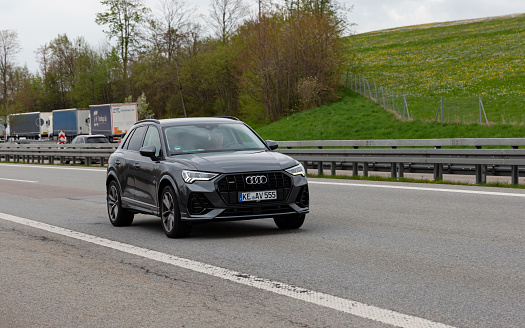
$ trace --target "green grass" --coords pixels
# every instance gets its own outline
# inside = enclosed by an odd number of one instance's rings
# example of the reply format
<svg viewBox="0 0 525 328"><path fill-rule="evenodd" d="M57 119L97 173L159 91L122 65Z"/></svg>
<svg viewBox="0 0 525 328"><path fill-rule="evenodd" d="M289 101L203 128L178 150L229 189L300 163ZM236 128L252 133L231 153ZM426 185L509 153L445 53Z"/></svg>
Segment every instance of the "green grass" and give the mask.
<svg viewBox="0 0 525 328"><path fill-rule="evenodd" d="M498 124L489 126L476 124L468 124L425 122L417 120L404 122L397 119L392 113L387 111L372 101L352 91L344 90L340 100L331 104L292 115L281 120L255 129L265 139L279 140L283 141L290 140L355 140L378 139L420 139L443 138L512 138L525 137L525 130L524 126Z"/></svg>
<svg viewBox="0 0 525 328"><path fill-rule="evenodd" d="M401 95L406 94L412 118L420 120L433 120L439 107L440 96L445 98L445 119L460 122L479 122L478 96L481 96L489 121L494 123L525 124L525 14L514 17L491 19L473 23L436 27L425 25L373 32L351 36L346 39L355 53L358 64L355 71L389 90ZM466 118L457 114L458 110L469 112L470 118Z"/></svg>

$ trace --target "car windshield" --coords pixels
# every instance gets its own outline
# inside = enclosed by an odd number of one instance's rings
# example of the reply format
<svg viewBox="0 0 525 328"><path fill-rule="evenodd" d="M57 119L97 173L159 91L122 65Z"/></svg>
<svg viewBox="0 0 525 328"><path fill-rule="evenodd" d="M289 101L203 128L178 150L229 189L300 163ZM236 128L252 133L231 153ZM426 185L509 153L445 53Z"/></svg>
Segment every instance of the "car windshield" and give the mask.
<svg viewBox="0 0 525 328"><path fill-rule="evenodd" d="M220 123L218 124L204 124L182 125L170 126L164 128L164 134L166 138L166 142L170 155L200 152L247 150L266 150L265 144L261 141L259 137L243 124L233 123Z"/></svg>

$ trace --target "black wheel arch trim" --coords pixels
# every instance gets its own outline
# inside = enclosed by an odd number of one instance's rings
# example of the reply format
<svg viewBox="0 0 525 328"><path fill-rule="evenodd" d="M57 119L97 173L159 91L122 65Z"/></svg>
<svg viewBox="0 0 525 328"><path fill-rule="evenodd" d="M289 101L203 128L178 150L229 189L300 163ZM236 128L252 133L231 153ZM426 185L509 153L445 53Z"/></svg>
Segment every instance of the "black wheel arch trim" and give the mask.
<svg viewBox="0 0 525 328"><path fill-rule="evenodd" d="M164 188L164 185L167 183L171 186L176 198L177 198L177 203L179 207L179 210L186 209L186 205L185 207L181 202L181 199L178 185L175 178L170 175L171 174L164 172L166 173L162 174L157 185L157 196L159 212L160 213L161 198L161 194ZM162 188L160 187L163 186Z"/></svg>

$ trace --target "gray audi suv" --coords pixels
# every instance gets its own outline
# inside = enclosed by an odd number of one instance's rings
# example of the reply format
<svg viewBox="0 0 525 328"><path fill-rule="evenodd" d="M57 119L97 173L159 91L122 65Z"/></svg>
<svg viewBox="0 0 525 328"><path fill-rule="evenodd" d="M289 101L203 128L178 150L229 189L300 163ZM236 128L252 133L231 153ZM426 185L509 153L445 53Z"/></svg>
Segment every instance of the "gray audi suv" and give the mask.
<svg viewBox="0 0 525 328"><path fill-rule="evenodd" d="M303 166L292 158L274 151L278 146L276 142L269 140L264 141L246 124L233 117L212 118L186 118L155 120L150 119L137 122L126 135L115 152L109 157L106 182L108 216L114 226L130 226L136 213L150 214L160 217L165 234L171 238L180 238L188 236L194 224L208 222L272 218L279 229L297 229L301 227L309 210L309 196L307 179Z"/></svg>

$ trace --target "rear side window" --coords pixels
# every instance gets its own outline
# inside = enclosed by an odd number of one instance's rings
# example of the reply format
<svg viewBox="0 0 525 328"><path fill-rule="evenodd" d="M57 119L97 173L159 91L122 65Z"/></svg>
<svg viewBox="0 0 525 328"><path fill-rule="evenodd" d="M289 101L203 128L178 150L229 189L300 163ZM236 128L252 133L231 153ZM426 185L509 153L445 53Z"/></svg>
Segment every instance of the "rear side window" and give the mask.
<svg viewBox="0 0 525 328"><path fill-rule="evenodd" d="M72 140L71 144L75 144L82 143L82 137L78 136L76 137Z"/></svg>
<svg viewBox="0 0 525 328"><path fill-rule="evenodd" d="M126 135L122 144L121 149L127 149L129 145L129 142L133 133L136 130L130 130Z"/></svg>
<svg viewBox="0 0 525 328"><path fill-rule="evenodd" d="M130 150L139 151L142 145L142 141L143 141L147 126L142 126L137 128L131 137L130 141L129 139L128 150Z"/></svg>

